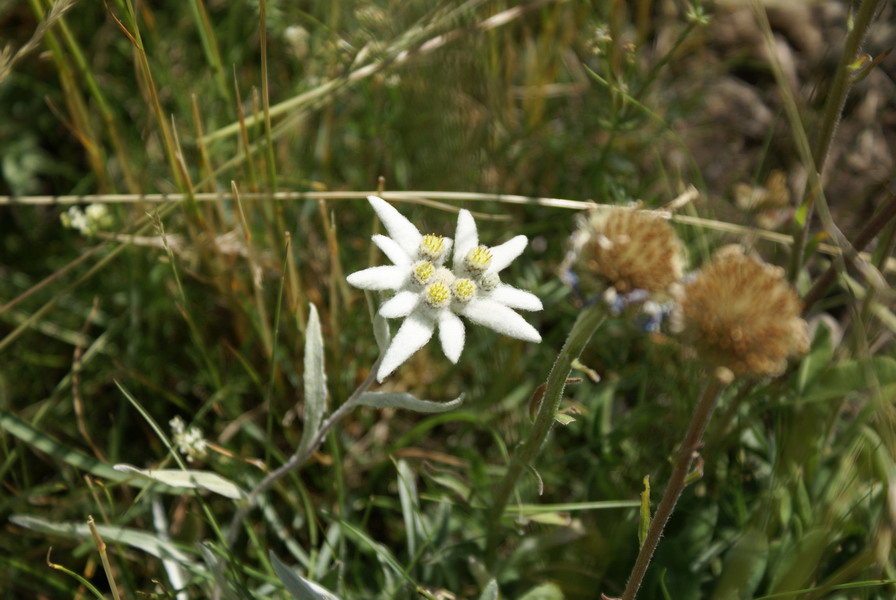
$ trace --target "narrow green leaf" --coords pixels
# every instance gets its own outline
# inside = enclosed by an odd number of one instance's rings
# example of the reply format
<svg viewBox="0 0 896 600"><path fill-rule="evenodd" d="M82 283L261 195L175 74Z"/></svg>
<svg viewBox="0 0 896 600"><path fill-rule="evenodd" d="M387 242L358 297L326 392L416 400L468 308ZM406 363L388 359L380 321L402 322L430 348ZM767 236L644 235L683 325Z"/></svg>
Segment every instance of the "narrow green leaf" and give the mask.
<svg viewBox="0 0 896 600"><path fill-rule="evenodd" d="M214 580L215 589L223 593L225 600L240 600L231 588L231 586L224 574L224 566L221 559L215 553L212 545L208 542L203 542L198 544L199 549L205 563L208 567L205 572Z"/></svg>
<svg viewBox="0 0 896 600"><path fill-rule="evenodd" d="M767 589L771 594L804 588L811 582L830 541L830 531L820 528L816 528L807 531L794 543L789 548L781 548L781 560L774 564L774 570L770 573L771 583Z"/></svg>
<svg viewBox="0 0 896 600"><path fill-rule="evenodd" d="M462 405L464 398L463 394L453 400L446 402L435 402L427 400L420 400L408 393L366 392L358 397L355 404L380 408L399 408L424 413L441 413L456 409Z"/></svg>
<svg viewBox="0 0 896 600"><path fill-rule="evenodd" d="M551 583L547 583L534 588L518 599L521 600L564 600L564 595L561 589L555 584Z"/></svg>
<svg viewBox="0 0 896 600"><path fill-rule="evenodd" d="M113 468L117 471L136 475L138 479L132 479L128 482L144 479L155 481L177 488L186 489L203 489L233 499L239 499L245 497L245 492L235 484L215 473L208 471L169 469L142 469L126 464L116 464Z"/></svg>
<svg viewBox="0 0 896 600"><path fill-rule="evenodd" d="M77 581L89 591L94 595L93 596L99 600L105 600L105 598L100 591L81 575L69 569L62 565L51 562L49 553L48 551L47 562L48 566L53 569L58 570L64 573Z"/></svg>
<svg viewBox="0 0 896 600"><path fill-rule="evenodd" d="M398 460L396 466L398 474L398 492L405 526L408 550L409 556L416 556L417 529L416 516L419 511L419 504L417 490L414 475L405 460Z"/></svg>
<svg viewBox="0 0 896 600"><path fill-rule="evenodd" d="M797 389L800 393L804 392L809 384L816 379L823 370L829 367L833 358L834 350L830 328L823 322L820 322L815 334L810 351L800 362L796 381Z"/></svg>
<svg viewBox="0 0 896 600"><path fill-rule="evenodd" d="M0 409L0 428L36 449L49 455L56 459L95 476L110 481L118 483L126 483L143 488L151 486L157 491L168 493L180 493L180 491L145 480L140 479L131 481L133 478L115 470L112 466L66 445L38 430L28 423L4 409Z"/></svg>
<svg viewBox="0 0 896 600"><path fill-rule="evenodd" d="M468 484L459 477L451 473L445 473L439 472L434 469L427 469L426 474L427 478L436 483L454 492L460 501L466 501L471 495L471 490Z"/></svg>
<svg viewBox="0 0 896 600"><path fill-rule="evenodd" d="M346 536L353 539L360 550L370 551L377 556L381 563L387 566L396 574L402 577L409 584L415 585L415 582L409 577L404 568L385 545L375 541L369 534L351 525L343 520L339 520L339 524ZM389 573L389 569L383 569L384 577Z"/></svg>
<svg viewBox="0 0 896 600"><path fill-rule="evenodd" d="M879 356L860 361L854 360L827 367L809 388L802 398L802 402L816 402L839 398L851 393L866 390L875 386L885 386L896 383L896 360L887 356Z"/></svg>
<svg viewBox="0 0 896 600"><path fill-rule="evenodd" d="M639 506L639 502L634 500L621 500L619 501L596 501L573 503L543 504L519 504L510 506L505 510L509 513L518 513L525 516L533 515L540 512L563 511L569 512L591 510L600 510L624 508L634 508Z"/></svg>
<svg viewBox="0 0 896 600"><path fill-rule="evenodd" d="M478 600L497 600L499 593L499 589L496 580L492 579L486 586Z"/></svg>
<svg viewBox="0 0 896 600"><path fill-rule="evenodd" d="M283 563L276 555L273 551L269 551L269 558L275 572L289 593L297 600L339 600L337 597L322 587L300 576L292 569Z"/></svg>
<svg viewBox="0 0 896 600"><path fill-rule="evenodd" d="M571 423L575 422L576 419L572 416L564 413L556 412L554 416L554 420L559 424L565 426Z"/></svg>
<svg viewBox="0 0 896 600"><path fill-rule="evenodd" d="M806 218L808 213L809 205L808 203L803 203L805 204L800 205L794 215L794 219L797 225L801 226L805 225Z"/></svg>
<svg viewBox="0 0 896 600"><path fill-rule="evenodd" d="M169 559L185 565L192 565L192 559L175 544L161 539L154 534L141 530L111 525L95 525L104 541L108 542L113 541L135 548L161 559ZM92 535L86 523L70 522L53 522L29 515L11 515L9 520L18 526L45 534L80 540L92 540Z"/></svg>
<svg viewBox="0 0 896 600"><path fill-rule="evenodd" d="M570 526L571 522L571 518L569 514L564 512L546 512L542 513L537 513L528 518L534 522L546 525L566 527Z"/></svg>
<svg viewBox="0 0 896 600"><path fill-rule="evenodd" d="M737 541L727 553L721 574L717 581L712 598L714 600L748 600L752 598L762 579L766 569L769 553L768 539L764 531L754 528L750 528Z"/></svg>

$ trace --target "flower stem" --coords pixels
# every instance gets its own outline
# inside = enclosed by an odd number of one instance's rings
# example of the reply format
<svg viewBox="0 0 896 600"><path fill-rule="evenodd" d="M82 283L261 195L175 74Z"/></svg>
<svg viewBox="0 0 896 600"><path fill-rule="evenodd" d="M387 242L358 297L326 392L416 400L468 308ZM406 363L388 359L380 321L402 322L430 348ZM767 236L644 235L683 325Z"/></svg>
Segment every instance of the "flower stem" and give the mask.
<svg viewBox="0 0 896 600"><path fill-rule="evenodd" d="M373 384L380 361L376 360L367 377L351 395L348 400L323 421L314 437L304 450L299 449L282 465L268 474L248 493L246 501L234 515L230 524L227 535L228 546L232 547L235 542L242 523L249 512L256 504L259 496L281 478L302 466L320 446L333 426L339 422L357 406L357 401L364 392Z"/></svg>
<svg viewBox="0 0 896 600"><path fill-rule="evenodd" d="M510 497L522 472L533 460L541 448L554 422L554 416L559 406L573 361L577 359L595 331L606 317L603 304L597 303L587 307L580 313L555 361L548 378L545 393L533 426L524 442L516 449L505 474L496 491L488 516L488 529L486 545L486 564L492 567L496 554L501 518Z"/></svg>
<svg viewBox="0 0 896 600"><path fill-rule="evenodd" d="M701 444L702 437L721 391L733 378L732 373L726 369L719 369L707 384L695 409L677 456L676 462L669 482L648 529L645 539L630 575L621 600L634 600L641 584L664 529L685 486L685 482L692 462Z"/></svg>

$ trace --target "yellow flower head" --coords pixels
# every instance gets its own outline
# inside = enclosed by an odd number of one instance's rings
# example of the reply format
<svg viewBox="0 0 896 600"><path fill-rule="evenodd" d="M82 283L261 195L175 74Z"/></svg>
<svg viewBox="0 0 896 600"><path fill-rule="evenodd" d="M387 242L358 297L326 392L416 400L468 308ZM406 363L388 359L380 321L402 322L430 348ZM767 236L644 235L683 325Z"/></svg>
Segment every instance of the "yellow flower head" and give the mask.
<svg viewBox="0 0 896 600"><path fill-rule="evenodd" d="M436 273L436 267L431 262L423 260L414 264L412 271L413 279L420 285L424 285L428 283Z"/></svg>
<svg viewBox="0 0 896 600"><path fill-rule="evenodd" d="M425 302L434 308L442 308L451 303L451 293L448 285L441 281L436 281L425 288L423 298Z"/></svg>
<svg viewBox="0 0 896 600"><path fill-rule="evenodd" d="M422 237L419 250L420 256L429 261L437 261L444 253L446 245L443 236L432 234L427 234Z"/></svg>
<svg viewBox="0 0 896 600"><path fill-rule="evenodd" d="M717 251L710 262L699 271L694 279L683 286L680 301L680 315L685 336L693 343L703 359L712 364L727 367L737 374L776 375L784 371L788 358L806 352L809 344L806 322L800 317L801 303L780 268L763 263L745 254L739 246L728 246Z"/></svg>
<svg viewBox="0 0 896 600"><path fill-rule="evenodd" d="M491 263L492 255L489 249L484 246L479 246L469 251L464 264L471 271L475 273L482 273L487 270Z"/></svg>
<svg viewBox="0 0 896 600"><path fill-rule="evenodd" d="M468 302L475 296L476 290L476 286L474 282L467 278L457 278L452 285L452 291L454 295L454 298L461 302Z"/></svg>

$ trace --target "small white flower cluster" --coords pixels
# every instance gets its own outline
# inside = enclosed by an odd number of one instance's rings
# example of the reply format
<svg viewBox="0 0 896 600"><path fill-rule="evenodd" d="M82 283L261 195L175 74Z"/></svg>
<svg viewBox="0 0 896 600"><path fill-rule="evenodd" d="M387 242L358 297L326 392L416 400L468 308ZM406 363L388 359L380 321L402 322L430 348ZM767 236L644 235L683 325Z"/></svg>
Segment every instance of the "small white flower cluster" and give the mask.
<svg viewBox="0 0 896 600"><path fill-rule="evenodd" d="M60 214L60 221L64 227L74 229L87 236L92 236L101 230L110 228L113 223L112 215L108 211L106 205L94 203L89 205L83 210L77 206L73 206L66 212Z"/></svg>
<svg viewBox="0 0 896 600"><path fill-rule="evenodd" d="M368 199L390 236L374 235L373 240L394 265L373 267L348 275L347 282L356 287L372 290L395 290L395 295L380 306L379 313L383 317L405 319L386 351L377 373L380 382L426 343L438 327L442 349L451 362L456 363L464 347L465 331L460 316L509 336L536 343L541 341L540 333L513 309L535 311L543 309L541 301L531 293L503 283L498 274L521 254L528 242L525 236L517 236L503 244L490 248L479 244L477 229L471 213L465 209L459 212L455 241L434 234L422 235L414 225L383 199L372 195ZM452 268L443 266L453 246Z"/></svg>
<svg viewBox="0 0 896 600"><path fill-rule="evenodd" d="M188 462L192 462L198 459L203 459L207 456L208 448L208 444L201 431L198 427L194 426L187 430L185 423L180 416L176 416L169 421L172 433L172 440L178 451L185 456Z"/></svg>

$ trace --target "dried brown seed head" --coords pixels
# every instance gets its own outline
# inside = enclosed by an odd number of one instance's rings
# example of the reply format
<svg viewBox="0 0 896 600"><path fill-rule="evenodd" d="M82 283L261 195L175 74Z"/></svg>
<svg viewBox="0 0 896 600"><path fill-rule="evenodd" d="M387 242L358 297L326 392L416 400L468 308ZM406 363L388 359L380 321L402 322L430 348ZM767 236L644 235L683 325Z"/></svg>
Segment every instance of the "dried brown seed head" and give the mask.
<svg viewBox="0 0 896 600"><path fill-rule="evenodd" d="M745 254L741 248L729 246L717 251L710 263L700 270L694 279L683 286L680 292L680 315L685 336L693 343L703 359L714 365L728 367L737 374L776 375L784 371L788 358L806 352L809 344L806 322L800 317L801 302L786 280L782 269L761 262Z"/></svg>
<svg viewBox="0 0 896 600"><path fill-rule="evenodd" d="M591 213L583 220L573 239L573 257L567 261L586 289L601 281L624 293L637 289L653 292L665 291L682 276L684 265L684 248L675 231L667 221L657 214L650 211L618 207L604 207Z"/></svg>

